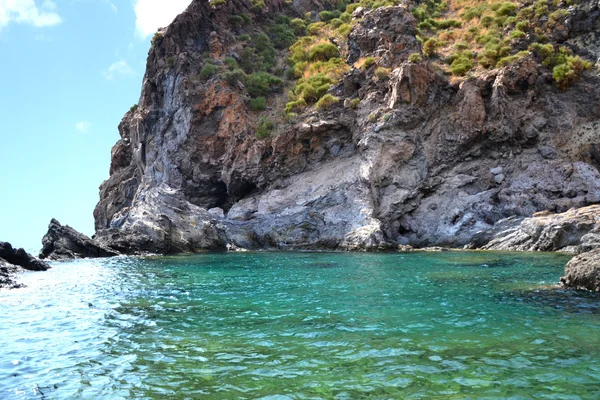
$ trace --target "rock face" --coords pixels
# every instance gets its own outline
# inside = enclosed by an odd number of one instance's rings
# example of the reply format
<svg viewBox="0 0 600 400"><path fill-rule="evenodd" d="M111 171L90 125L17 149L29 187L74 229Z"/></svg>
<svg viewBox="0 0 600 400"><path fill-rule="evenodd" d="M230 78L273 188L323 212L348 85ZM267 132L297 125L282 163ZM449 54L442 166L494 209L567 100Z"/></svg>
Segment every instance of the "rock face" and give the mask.
<svg viewBox="0 0 600 400"><path fill-rule="evenodd" d="M561 277L561 281L564 286L568 288L588 290L598 292L600 292L600 249L596 249L589 252L581 254L573 258L565 267L565 276Z"/></svg>
<svg viewBox="0 0 600 400"><path fill-rule="evenodd" d="M10 243L4 242L0 242L0 288L18 288L23 286L15 282L14 275L17 272L25 270L34 271L45 271L51 268L46 262L37 259L26 252L23 248L14 249Z"/></svg>
<svg viewBox="0 0 600 400"><path fill-rule="evenodd" d="M48 231L42 240L43 247L39 255L41 259L57 260L61 260L77 258L86 258L109 257L119 255L118 252L102 244L97 242L78 232L69 226L63 226L57 220L52 219L48 227Z"/></svg>
<svg viewBox="0 0 600 400"><path fill-rule="evenodd" d="M513 219L513 224L507 223L505 229L490 235L495 237L483 246L470 246L491 250L543 251L560 251L576 253L584 252L600 247L600 205L595 205L576 209L572 209L564 213L554 214L547 212L539 213L530 218L526 218L520 222Z"/></svg>
<svg viewBox="0 0 600 400"><path fill-rule="evenodd" d="M309 109L288 122L280 117L271 137L257 139L256 126L261 115L276 117L287 97L287 91L269 93L268 109L261 114L251 110L243 84L230 85L219 73L203 80L197 76L208 54L216 66L224 66L225 57L238 58L246 45L235 38L249 29L228 22L231 15L251 12L249 2L232 0L217 8L198 0L157 36L149 53L139 105L126 114L119 128L121 138L113 148L110 176L100 187L100 200L94 211L97 241L125 253L148 251L164 253L191 252L235 246L244 248L374 250L400 245L461 247L474 242L481 247L492 239L487 233L503 220L497 231L515 228L487 247L536 250L555 250L567 247L577 251L596 246L595 229L589 221L598 209L578 212L582 222L552 222L546 230L531 219L516 227L524 218L545 210L556 213L600 203L600 77L592 70L566 90L557 88L532 54L506 66L452 81L429 61L406 61L411 52L419 51L415 20L406 5L355 12L356 21L344 51L348 63L374 56L390 73L376 75L375 68L352 68L329 92L351 104L349 99L361 99L357 108L343 107L341 101L327 110ZM577 38L596 29L598 16L589 15L589 29L560 31L577 47ZM260 21L284 9L284 2L267 1ZM302 10L312 7L310 1L296 2ZM288 53L281 51L282 64Z"/></svg>

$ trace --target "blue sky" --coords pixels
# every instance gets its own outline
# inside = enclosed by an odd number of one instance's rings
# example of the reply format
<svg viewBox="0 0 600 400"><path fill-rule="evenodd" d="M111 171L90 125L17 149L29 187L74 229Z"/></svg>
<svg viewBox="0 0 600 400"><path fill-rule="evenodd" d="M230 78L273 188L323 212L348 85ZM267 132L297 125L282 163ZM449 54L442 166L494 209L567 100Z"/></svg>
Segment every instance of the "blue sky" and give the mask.
<svg viewBox="0 0 600 400"><path fill-rule="evenodd" d="M93 235L93 209L98 200L98 186L108 177L111 148L119 138L117 127L124 113L138 101L150 39L157 28L166 25L192 1L185 0L0 0L0 126L0 240L31 250L38 250L49 222L52 217L88 235Z"/></svg>

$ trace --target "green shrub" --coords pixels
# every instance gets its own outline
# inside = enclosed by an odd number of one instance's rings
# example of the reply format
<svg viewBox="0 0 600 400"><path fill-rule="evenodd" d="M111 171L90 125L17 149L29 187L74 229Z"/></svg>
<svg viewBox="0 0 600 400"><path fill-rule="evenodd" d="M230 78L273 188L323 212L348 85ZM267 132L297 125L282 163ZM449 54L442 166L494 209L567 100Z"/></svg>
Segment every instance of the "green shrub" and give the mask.
<svg viewBox="0 0 600 400"><path fill-rule="evenodd" d="M306 29L306 25L305 21L299 18L294 18L296 19L291 20L290 25L296 35L300 34Z"/></svg>
<svg viewBox="0 0 600 400"><path fill-rule="evenodd" d="M269 28L269 32L271 36L273 45L277 48L282 49L290 47L296 41L296 37L295 33L288 25L278 24L279 25L274 25Z"/></svg>
<svg viewBox="0 0 600 400"><path fill-rule="evenodd" d="M339 98L336 97L330 94L325 94L316 104L316 108L319 109L327 109L336 104L339 102Z"/></svg>
<svg viewBox="0 0 600 400"><path fill-rule="evenodd" d="M316 22L308 25L306 29L307 33L314 36L318 36L321 32L322 28L326 25L322 22Z"/></svg>
<svg viewBox="0 0 600 400"><path fill-rule="evenodd" d="M342 13L338 10L334 10L336 11L323 11L319 13L319 20L323 22L327 22L335 18L339 18L341 14Z"/></svg>
<svg viewBox="0 0 600 400"><path fill-rule="evenodd" d="M229 20L231 24L235 24L242 25L244 24L244 20L241 16L237 15L232 15Z"/></svg>
<svg viewBox="0 0 600 400"><path fill-rule="evenodd" d="M342 37L347 38L350 32L351 32L352 26L346 23L345 23L341 25L340 25L336 32Z"/></svg>
<svg viewBox="0 0 600 400"><path fill-rule="evenodd" d="M443 20L439 21L438 20L436 24L438 29L459 28L463 25L458 21L454 19L449 19L447 20Z"/></svg>
<svg viewBox="0 0 600 400"><path fill-rule="evenodd" d="M289 102L286 104L285 111L289 114L294 112L295 111L300 111L304 109L307 105L306 101L302 98Z"/></svg>
<svg viewBox="0 0 600 400"><path fill-rule="evenodd" d="M435 54L437 46L438 46L438 41L434 38L430 38L424 43L422 51L427 57L431 57Z"/></svg>
<svg viewBox="0 0 600 400"><path fill-rule="evenodd" d="M497 63L496 67L503 67L511 64L522 59L524 57L530 54L528 51L522 51L518 53L517 54L501 58Z"/></svg>
<svg viewBox="0 0 600 400"><path fill-rule="evenodd" d="M497 9L496 14L499 16L509 16L514 14L517 8L517 4L509 2L505 2Z"/></svg>
<svg viewBox="0 0 600 400"><path fill-rule="evenodd" d="M256 133L256 137L260 139L268 137L271 133L274 127L274 125L272 121L267 118L263 117L262 116L259 120Z"/></svg>
<svg viewBox="0 0 600 400"><path fill-rule="evenodd" d="M245 76L244 83L248 92L251 97L255 98L265 96L273 89L279 88L284 84L282 79L265 72L260 72Z"/></svg>
<svg viewBox="0 0 600 400"><path fill-rule="evenodd" d="M217 67L214 65L210 63L206 62L199 72L200 78L204 80L207 80L214 75L217 71Z"/></svg>
<svg viewBox="0 0 600 400"><path fill-rule="evenodd" d="M582 59L578 56L565 56L565 62L555 66L553 70L553 77L559 87L565 89L575 82L584 71L592 68L593 64Z"/></svg>
<svg viewBox="0 0 600 400"><path fill-rule="evenodd" d="M237 69L238 67L237 61L232 57L226 57L224 60L225 65L231 70Z"/></svg>
<svg viewBox="0 0 600 400"><path fill-rule="evenodd" d="M520 31L525 31L527 30L529 25L528 21L520 21L516 23L515 28Z"/></svg>
<svg viewBox="0 0 600 400"><path fill-rule="evenodd" d="M309 54L309 59L312 61L326 61L330 59L335 57L339 57L339 52L338 47L331 43L323 43L315 46L310 49Z"/></svg>
<svg viewBox="0 0 600 400"><path fill-rule="evenodd" d="M533 43L527 48L537 56L542 59L542 65L549 67L553 64L554 60L553 58L554 54L554 47L550 44Z"/></svg>
<svg viewBox="0 0 600 400"><path fill-rule="evenodd" d="M222 5L226 4L226 0L210 0L209 2L211 6L211 7L215 8L216 7L222 6Z"/></svg>
<svg viewBox="0 0 600 400"><path fill-rule="evenodd" d="M391 72L389 68L379 67L375 70L375 76L380 80L385 80L389 78Z"/></svg>
<svg viewBox="0 0 600 400"><path fill-rule="evenodd" d="M138 109L138 104L134 104L129 110L130 113L133 113L137 111Z"/></svg>
<svg viewBox="0 0 600 400"><path fill-rule="evenodd" d="M237 37L237 39L240 41L244 41L246 42L250 40L250 36L247 34L242 34Z"/></svg>
<svg viewBox="0 0 600 400"><path fill-rule="evenodd" d="M255 111L260 111L265 109L266 107L266 98L261 96L256 98L250 99L250 108Z"/></svg>
<svg viewBox="0 0 600 400"><path fill-rule="evenodd" d="M422 61L421 55L418 53L413 53L409 55L408 60L411 62L416 63Z"/></svg>
<svg viewBox="0 0 600 400"><path fill-rule="evenodd" d="M350 101L350 108L352 109L357 109L360 103L360 98L355 98Z"/></svg>
<svg viewBox="0 0 600 400"><path fill-rule="evenodd" d="M450 66L450 70L452 74L460 76L464 76L468 71L472 69L474 65L472 60L465 56L461 55L454 59Z"/></svg>
<svg viewBox="0 0 600 400"><path fill-rule="evenodd" d="M374 57L367 57L364 61L362 65L363 70L364 69L367 69L376 64L376 61Z"/></svg>
<svg viewBox="0 0 600 400"><path fill-rule="evenodd" d="M525 37L527 35L523 32L518 30L514 30L510 33L510 37L513 39L517 39Z"/></svg>
<svg viewBox="0 0 600 400"><path fill-rule="evenodd" d="M247 14L245 13L241 13L240 16L244 21L245 24L248 24L252 22L252 18Z"/></svg>
<svg viewBox="0 0 600 400"><path fill-rule="evenodd" d="M225 81L226 81L230 86L235 87L239 81L244 81L246 74L240 69L233 69L235 70L225 72L222 76Z"/></svg>
<svg viewBox="0 0 600 400"><path fill-rule="evenodd" d="M264 0L251 0L251 3L254 9L259 10L264 8L265 7L265 3Z"/></svg>

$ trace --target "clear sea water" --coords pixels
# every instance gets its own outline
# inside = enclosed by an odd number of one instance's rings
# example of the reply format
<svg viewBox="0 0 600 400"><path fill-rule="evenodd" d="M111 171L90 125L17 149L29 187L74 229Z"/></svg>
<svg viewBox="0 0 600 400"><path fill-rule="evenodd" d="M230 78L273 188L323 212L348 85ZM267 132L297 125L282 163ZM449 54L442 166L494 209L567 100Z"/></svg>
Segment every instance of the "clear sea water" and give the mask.
<svg viewBox="0 0 600 400"><path fill-rule="evenodd" d="M569 257L553 254L474 253L346 254L316 253L239 253L147 258L120 258L59 263L49 272L23 274L27 289L0 292L0 399L462 399L600 399L600 297L552 289Z"/></svg>

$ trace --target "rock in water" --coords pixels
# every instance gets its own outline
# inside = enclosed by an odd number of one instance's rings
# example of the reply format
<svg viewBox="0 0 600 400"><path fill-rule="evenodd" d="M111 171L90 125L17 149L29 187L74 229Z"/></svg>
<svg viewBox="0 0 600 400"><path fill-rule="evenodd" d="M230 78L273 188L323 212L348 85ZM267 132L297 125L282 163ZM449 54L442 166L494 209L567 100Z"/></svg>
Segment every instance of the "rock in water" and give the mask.
<svg viewBox="0 0 600 400"><path fill-rule="evenodd" d="M20 248L15 250L9 242L0 242L0 258L13 265L19 266L26 270L35 271L44 271L50 269L50 267L47 263L36 258L27 253L24 249Z"/></svg>
<svg viewBox="0 0 600 400"><path fill-rule="evenodd" d="M48 227L48 231L42 240L43 247L40 253L40 259L61 260L77 258L87 258L110 257L119 255L118 252L78 232L69 226L62 226L56 219L52 219Z"/></svg>
<svg viewBox="0 0 600 400"><path fill-rule="evenodd" d="M600 249L596 249L589 252L581 254L573 258L565 267L565 276L561 277L561 281L564 286L569 288L591 290L591 291L600 292Z"/></svg>
<svg viewBox="0 0 600 400"><path fill-rule="evenodd" d="M27 253L23 248L14 249L10 243L4 242L0 242L0 288L16 288L23 287L23 285L17 283L14 279L14 273L25 270L36 271L44 271L51 268L47 263L36 258Z"/></svg>
<svg viewBox="0 0 600 400"><path fill-rule="evenodd" d="M555 214L547 212L538 213L521 221L514 220L514 226L508 226L505 230L496 233L494 238L488 243L482 246L483 249L493 250L514 251L561 251L575 253L585 252L600 247L600 204L569 210L563 213Z"/></svg>

